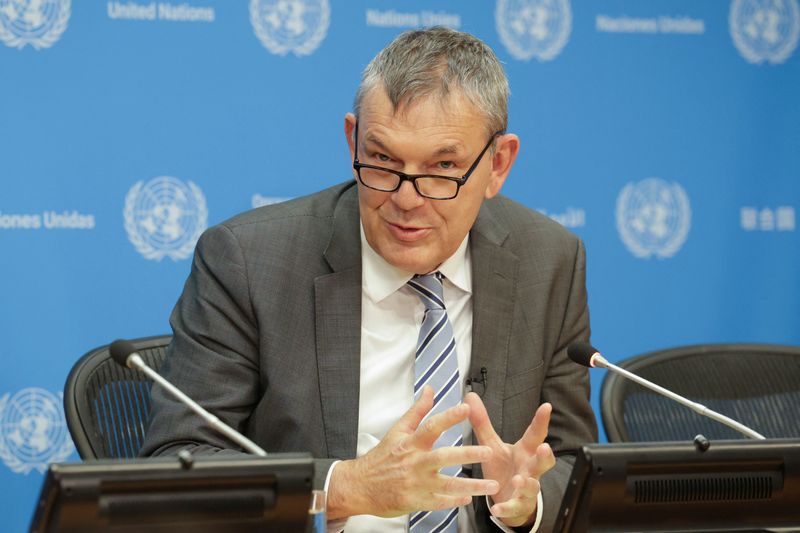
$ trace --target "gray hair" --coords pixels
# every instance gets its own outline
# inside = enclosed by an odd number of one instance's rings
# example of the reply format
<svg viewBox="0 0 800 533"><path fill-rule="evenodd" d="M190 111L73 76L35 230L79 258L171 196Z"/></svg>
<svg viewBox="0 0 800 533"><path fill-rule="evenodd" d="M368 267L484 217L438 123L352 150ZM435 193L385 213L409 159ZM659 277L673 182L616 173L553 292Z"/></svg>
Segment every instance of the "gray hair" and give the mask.
<svg viewBox="0 0 800 533"><path fill-rule="evenodd" d="M470 34L442 27L433 27L427 29L407 31L401 34L375 56L365 69L354 101L354 112L357 117L366 94L377 86L381 86L385 89L395 111L401 106L409 106L415 99L434 96L444 100L453 90L458 90L485 115L489 134L506 129L508 120L508 102L509 90L507 78L500 62L489 46Z"/></svg>

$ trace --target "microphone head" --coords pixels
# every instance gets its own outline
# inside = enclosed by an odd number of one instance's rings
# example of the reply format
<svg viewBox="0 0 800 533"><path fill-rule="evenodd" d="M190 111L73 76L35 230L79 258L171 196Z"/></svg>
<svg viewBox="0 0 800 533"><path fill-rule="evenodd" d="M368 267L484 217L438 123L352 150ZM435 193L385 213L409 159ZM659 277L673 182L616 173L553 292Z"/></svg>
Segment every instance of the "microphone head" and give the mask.
<svg viewBox="0 0 800 533"><path fill-rule="evenodd" d="M109 350L111 357L119 364L124 367L128 368L127 360L130 355L136 352L136 349L130 341L119 339L111 343Z"/></svg>
<svg viewBox="0 0 800 533"><path fill-rule="evenodd" d="M574 362L587 367L593 367L592 358L595 354L599 354L598 350L588 343L582 342L577 342L570 345L567 351L568 355Z"/></svg>

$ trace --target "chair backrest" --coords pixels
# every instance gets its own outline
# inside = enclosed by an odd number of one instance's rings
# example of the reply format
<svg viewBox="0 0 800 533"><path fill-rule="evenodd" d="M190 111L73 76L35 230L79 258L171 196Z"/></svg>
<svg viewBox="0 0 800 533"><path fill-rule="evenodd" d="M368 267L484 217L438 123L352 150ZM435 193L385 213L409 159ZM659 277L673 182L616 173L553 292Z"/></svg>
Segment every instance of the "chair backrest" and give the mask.
<svg viewBox="0 0 800 533"><path fill-rule="evenodd" d="M681 347L648 353L622 361L618 365L653 382L734 419L770 438L800 437L800 347L754 344L718 344ZM601 393L601 411L604 428L610 442L677 441L693 439L699 433L710 439L735 439L746 438L735 430L702 416L687 408L609 371L603 381Z"/></svg>
<svg viewBox="0 0 800 533"><path fill-rule="evenodd" d="M65 415L68 427L79 454L83 459L136 458L143 441L150 411L150 390L152 383L142 372L122 367L111 358L108 345L93 350L81 357L73 367L67 379L64 396ZM132 340L133 345L148 365L157 370L164 360L171 336L166 335Z"/></svg>

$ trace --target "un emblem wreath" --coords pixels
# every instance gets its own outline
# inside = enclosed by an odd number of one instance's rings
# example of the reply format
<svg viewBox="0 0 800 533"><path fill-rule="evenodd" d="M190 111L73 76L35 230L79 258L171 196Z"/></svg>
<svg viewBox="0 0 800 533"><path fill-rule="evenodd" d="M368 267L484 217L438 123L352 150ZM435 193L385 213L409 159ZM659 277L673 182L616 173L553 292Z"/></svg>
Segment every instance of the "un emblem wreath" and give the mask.
<svg viewBox="0 0 800 533"><path fill-rule="evenodd" d="M640 258L648 258L653 255L663 259L672 257L685 243L691 224L691 210L687 194L679 184L675 183L670 184L659 178L649 178L636 183L628 183L619 194L616 207L616 221L618 231L623 242L633 255Z"/></svg>
<svg viewBox="0 0 800 533"><path fill-rule="evenodd" d="M34 469L42 473L46 470L49 463L63 461L73 453L74 446L68 432L63 412L63 394L59 393L58 397L49 391L35 387L21 390L10 397L8 393L0 397L0 458L13 472L26 475Z"/></svg>
<svg viewBox="0 0 800 533"><path fill-rule="evenodd" d="M205 198L199 187L189 180L186 184L175 178L164 175L153 179L146 183L139 181L130 190L125 198L124 217L125 229L129 239L139 253L146 259L160 261L166 256L174 261L189 258L200 236L207 226L208 211Z"/></svg>
<svg viewBox="0 0 800 533"><path fill-rule="evenodd" d="M66 29L71 10L71 0L47 0L43 2L16 2L9 0L0 0L0 38L7 46L20 49L29 44L36 50L51 47L61 36Z"/></svg>
<svg viewBox="0 0 800 533"><path fill-rule="evenodd" d="M330 8L328 0L297 0L289 3L273 0L250 0L250 19L256 35L266 49L271 53L282 56L292 52L298 57L311 54L320 44L325 37L330 23Z"/></svg>
<svg viewBox="0 0 800 533"><path fill-rule="evenodd" d="M566 45L572 28L572 15L569 0L498 0L495 12L496 28L502 42L511 55L518 60L528 60L534 57L541 61L548 61L554 59Z"/></svg>
<svg viewBox="0 0 800 533"><path fill-rule="evenodd" d="M731 36L736 47L747 61L754 64L760 64L766 61L773 64L783 63L794 51L800 38L800 9L797 0L774 0L768 3L751 0L733 0L730 9L729 23Z"/></svg>

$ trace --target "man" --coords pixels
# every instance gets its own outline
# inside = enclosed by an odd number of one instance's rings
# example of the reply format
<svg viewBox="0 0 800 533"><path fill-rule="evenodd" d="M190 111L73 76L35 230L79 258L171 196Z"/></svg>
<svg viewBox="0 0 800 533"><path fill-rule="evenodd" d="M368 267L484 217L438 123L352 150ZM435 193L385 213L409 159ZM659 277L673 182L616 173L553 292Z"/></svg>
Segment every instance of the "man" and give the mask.
<svg viewBox="0 0 800 533"><path fill-rule="evenodd" d="M431 531L550 530L571 468L570 451L597 436L589 401L587 373L565 357L568 344L590 337L582 242L549 219L498 195L519 151L519 138L506 132L508 87L501 65L488 47L470 35L442 28L403 33L369 64L344 127L355 169L352 181L304 198L251 211L207 231L198 243L192 272L171 319L174 335L164 371L173 382L230 425L245 433L268 451L310 451L316 458L316 485L328 487L328 517L333 528L346 524L346 531ZM196 453L229 452L235 447L155 388L153 416L143 454L166 454L188 447Z"/></svg>

